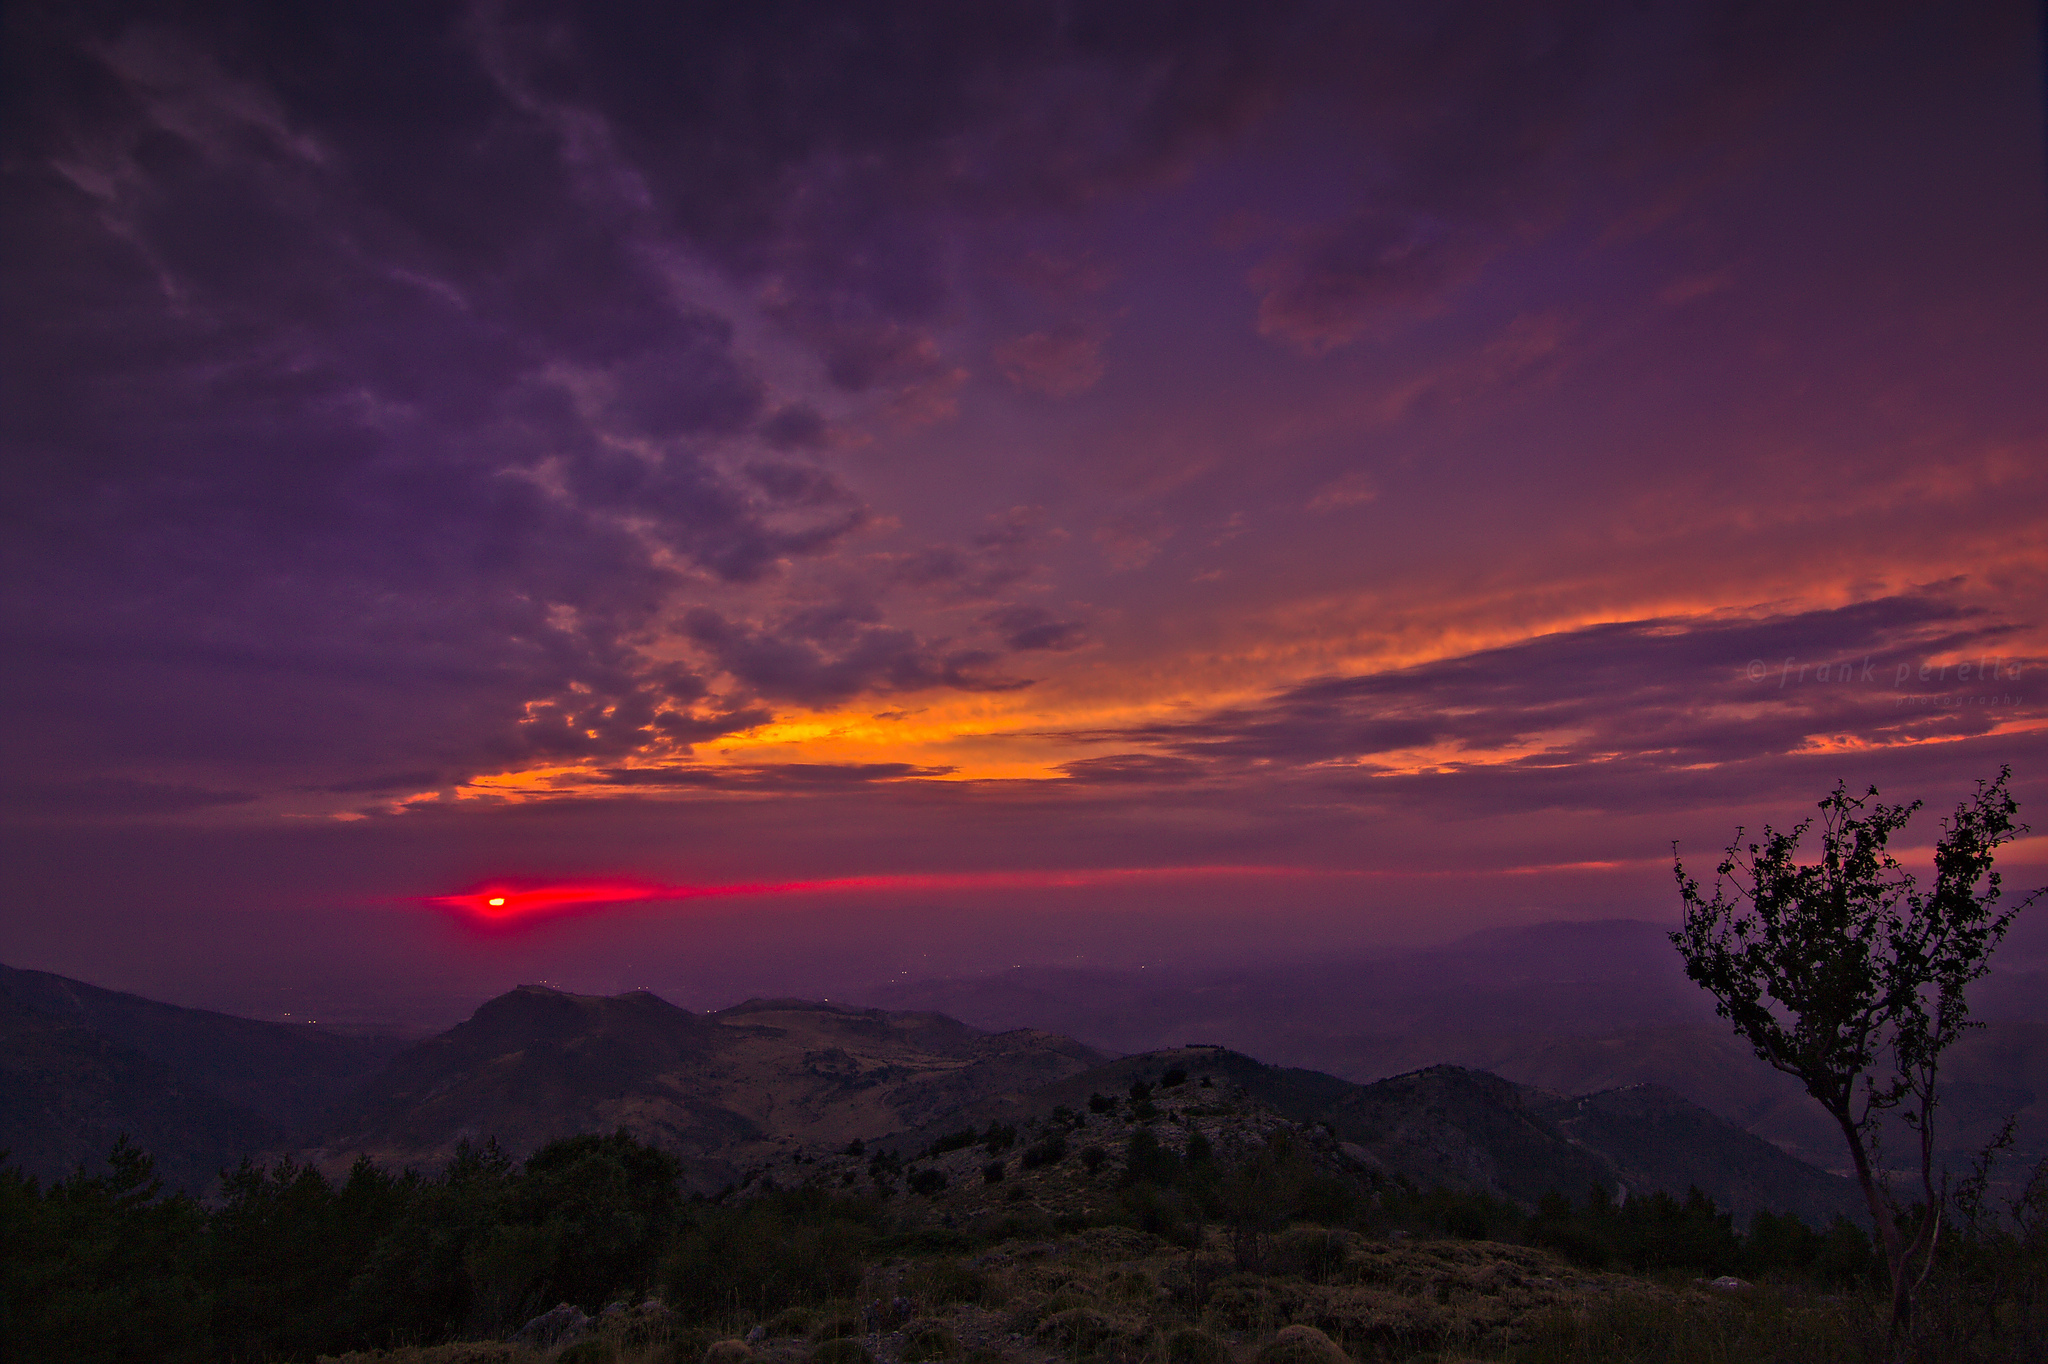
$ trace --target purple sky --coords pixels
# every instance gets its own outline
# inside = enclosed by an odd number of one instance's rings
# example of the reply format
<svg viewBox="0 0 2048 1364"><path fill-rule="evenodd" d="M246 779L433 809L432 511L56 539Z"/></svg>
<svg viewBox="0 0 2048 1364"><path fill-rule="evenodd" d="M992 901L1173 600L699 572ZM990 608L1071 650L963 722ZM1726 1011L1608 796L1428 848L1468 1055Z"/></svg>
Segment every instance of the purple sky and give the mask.
<svg viewBox="0 0 2048 1364"><path fill-rule="evenodd" d="M1839 777L1944 808L2009 761L2026 811L2048 812L2048 227L2038 6L1149 4L859 5L31 3L5 9L4 312L5 960L195 1004L485 993L528 978L593 989L648 984L687 1001L1028 961L1196 963L1325 956L1558 917L1673 917L1670 840L1706 863L1737 825L1795 819ZM424 902L493 881L858 882L765 896L653 899L487 929ZM2010 857L2048 880L2048 839Z"/></svg>

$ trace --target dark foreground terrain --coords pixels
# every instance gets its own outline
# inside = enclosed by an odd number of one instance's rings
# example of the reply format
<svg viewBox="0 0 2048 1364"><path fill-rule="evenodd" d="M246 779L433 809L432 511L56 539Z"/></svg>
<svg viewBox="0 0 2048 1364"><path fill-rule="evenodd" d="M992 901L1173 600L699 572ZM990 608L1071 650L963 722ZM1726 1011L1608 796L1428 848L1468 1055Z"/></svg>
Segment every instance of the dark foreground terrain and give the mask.
<svg viewBox="0 0 2048 1364"><path fill-rule="evenodd" d="M1078 1102L1019 1105L1009 1118L790 1157L710 1196L686 1194L680 1159L622 1132L554 1140L517 1163L492 1144L466 1145L438 1172L393 1174L363 1158L338 1182L305 1164L244 1165L207 1205L155 1186L146 1156L123 1146L103 1176L81 1172L46 1189L13 1171L0 1176L8 1357L76 1361L361 1361L522 1364L1326 1364L1374 1360L1806 1361L1887 1359L1884 1306L1868 1237L1846 1218L1822 1227L1761 1211L1740 1228L1705 1195L1550 1189L1530 1203L1466 1185L1427 1188L1390 1171L1336 1123L1294 1121L1267 1098L1331 1081L1197 1050L1114 1063L1135 1075L1120 1093L1063 1081ZM2035 1360L2048 1333L2048 1180L2038 1177L2014 1216L1953 1224L1926 1292L1911 1357L1931 1361Z"/></svg>

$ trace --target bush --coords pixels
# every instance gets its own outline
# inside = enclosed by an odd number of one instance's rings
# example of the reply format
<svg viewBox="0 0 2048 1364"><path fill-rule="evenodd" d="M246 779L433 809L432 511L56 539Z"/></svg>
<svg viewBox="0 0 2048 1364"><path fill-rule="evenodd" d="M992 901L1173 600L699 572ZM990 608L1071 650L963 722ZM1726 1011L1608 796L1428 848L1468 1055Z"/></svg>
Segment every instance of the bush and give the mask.
<svg viewBox="0 0 2048 1364"><path fill-rule="evenodd" d="M1326 1282L1340 1274L1350 1260L1350 1249L1345 1237L1339 1233L1314 1227L1297 1227L1275 1237L1267 1253L1265 1272L1283 1276L1297 1276L1315 1281Z"/></svg>
<svg viewBox="0 0 2048 1364"><path fill-rule="evenodd" d="M933 1155L941 1155L975 1145L982 1138L971 1128L965 1128L937 1139L931 1143L927 1153Z"/></svg>
<svg viewBox="0 0 2048 1364"><path fill-rule="evenodd" d="M1114 1106L1114 1101L1099 1093L1091 1093L1088 1103L1089 1108L1092 1113L1101 1114L1110 1111Z"/></svg>
<svg viewBox="0 0 2048 1364"><path fill-rule="evenodd" d="M590 1338L572 1344L556 1356L555 1364L611 1364L615 1356L615 1351L612 1343L602 1338Z"/></svg>
<svg viewBox="0 0 2048 1364"><path fill-rule="evenodd" d="M1125 1354L1134 1353L1142 1340L1142 1334L1131 1324L1092 1308L1078 1307L1058 1312L1045 1319L1036 1330L1035 1337L1040 1344L1063 1351L1071 1356L1104 1353Z"/></svg>
<svg viewBox="0 0 2048 1364"><path fill-rule="evenodd" d="M881 1206L872 1200L810 1189L764 1195L737 1207L700 1206L663 1263L667 1303L677 1310L701 1316L729 1310L736 1301L765 1314L793 1305L850 1296L858 1286L872 1256L881 1219Z"/></svg>
<svg viewBox="0 0 2048 1364"><path fill-rule="evenodd" d="M912 1324L902 1357L904 1364L928 1364L932 1361L951 1360L960 1356L961 1348L957 1339L949 1328L939 1323Z"/></svg>
<svg viewBox="0 0 2048 1364"><path fill-rule="evenodd" d="M762 1325L767 1336L780 1337L806 1335L810 1333L816 1320L815 1314L806 1307L792 1307L779 1312Z"/></svg>
<svg viewBox="0 0 2048 1364"><path fill-rule="evenodd" d="M874 1356L859 1339L848 1337L835 1337L819 1344L810 1354L811 1364L874 1364Z"/></svg>
<svg viewBox="0 0 2048 1364"><path fill-rule="evenodd" d="M987 1163L982 1169L982 1174L985 1184L991 1184L999 1183L1004 1179L1006 1171L1004 1162L999 1159Z"/></svg>
<svg viewBox="0 0 2048 1364"><path fill-rule="evenodd" d="M1067 1151L1067 1141L1062 1133L1053 1133L1024 1150L1020 1157L1020 1169L1027 1170L1055 1164L1064 1157Z"/></svg>
<svg viewBox="0 0 2048 1364"><path fill-rule="evenodd" d="M753 1351L743 1340L725 1339L713 1343L706 1350L701 1364L746 1364L753 1359Z"/></svg>
<svg viewBox="0 0 2048 1364"><path fill-rule="evenodd" d="M1285 1328L1256 1354L1256 1364L1351 1364L1347 1355L1323 1332L1311 1326L1294 1325Z"/></svg>
<svg viewBox="0 0 2048 1364"><path fill-rule="evenodd" d="M1185 1328L1172 1333L1165 1341L1165 1364L1231 1364L1231 1356L1227 1346L1215 1336L1197 1328Z"/></svg>
<svg viewBox="0 0 2048 1364"><path fill-rule="evenodd" d="M950 1184L947 1176L942 1170L927 1168L912 1173L907 1180L908 1187L914 1193L926 1196L931 1196L945 1189Z"/></svg>
<svg viewBox="0 0 2048 1364"><path fill-rule="evenodd" d="M982 1303L989 1300L994 1286L985 1272L960 1259L946 1257L926 1260L918 1263L905 1273L902 1283L902 1291L911 1298L933 1307L956 1303Z"/></svg>
<svg viewBox="0 0 2048 1364"><path fill-rule="evenodd" d="M1089 1145L1081 1150L1080 1157L1086 1170L1091 1174L1097 1173L1106 1158L1106 1153L1103 1148L1097 1145Z"/></svg>
<svg viewBox="0 0 2048 1364"><path fill-rule="evenodd" d="M1009 1151L1015 1143L1017 1134L1014 1126L992 1121L980 1140L985 1150L993 1154Z"/></svg>
<svg viewBox="0 0 2048 1364"><path fill-rule="evenodd" d="M1187 1071L1183 1068L1177 1066L1166 1070L1159 1083L1160 1089L1174 1088L1184 1084L1188 1077Z"/></svg>

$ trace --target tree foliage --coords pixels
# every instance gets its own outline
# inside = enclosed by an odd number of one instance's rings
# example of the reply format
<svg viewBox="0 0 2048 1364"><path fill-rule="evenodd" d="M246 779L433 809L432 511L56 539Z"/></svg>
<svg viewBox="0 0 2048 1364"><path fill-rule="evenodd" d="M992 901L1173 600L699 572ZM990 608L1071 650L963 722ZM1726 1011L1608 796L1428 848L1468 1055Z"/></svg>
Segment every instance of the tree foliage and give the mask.
<svg viewBox="0 0 2048 1364"><path fill-rule="evenodd" d="M1888 848L1922 804L1883 805L1874 787L1858 798L1840 782L1819 804L1819 859L1805 864L1798 857L1814 818L1782 831L1766 825L1760 840L1744 843L1740 829L1718 865L1710 898L1674 854L1674 872L1684 905L1683 923L1672 936L1688 971L1765 1062L1800 1080L1839 1125L1883 1246L1892 1282L1895 1327L1909 1319L1914 1285L1930 1266L1941 1223L1933 1140L1941 1056L1974 1022L1968 1017L1967 987L1989 971L1989 958L2026 901L2001 907L2001 876L1992 869L1997 849L2026 832L2009 789L2010 769L2004 767L1946 820L1934 854L1935 884L1925 891ZM1890 1111L1897 1111L1918 1137L1921 1192L1930 1212L1906 1232L1878 1170L1878 1123Z"/></svg>

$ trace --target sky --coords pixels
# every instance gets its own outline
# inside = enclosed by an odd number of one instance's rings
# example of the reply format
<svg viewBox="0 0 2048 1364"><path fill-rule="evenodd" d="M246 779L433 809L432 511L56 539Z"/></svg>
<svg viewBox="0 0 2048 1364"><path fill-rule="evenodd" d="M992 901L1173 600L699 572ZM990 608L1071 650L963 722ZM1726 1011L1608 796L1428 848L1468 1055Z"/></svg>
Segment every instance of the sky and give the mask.
<svg viewBox="0 0 2048 1364"><path fill-rule="evenodd" d="M0 202L4 497L4 960L179 1001L279 1014L485 995L529 979L708 1003L1030 963L1209 965L1339 957L1556 918L1676 918L1671 846L1707 866L1737 828L1796 821L1838 781L1927 802L1912 847L1930 847L1942 812L2009 763L2023 812L2048 820L2048 248L2041 16L2037 5L1612 3L616 4L27 3L6 7ZM2007 849L2015 874L2048 880L2048 838Z"/></svg>

